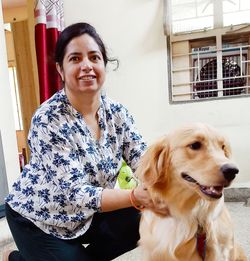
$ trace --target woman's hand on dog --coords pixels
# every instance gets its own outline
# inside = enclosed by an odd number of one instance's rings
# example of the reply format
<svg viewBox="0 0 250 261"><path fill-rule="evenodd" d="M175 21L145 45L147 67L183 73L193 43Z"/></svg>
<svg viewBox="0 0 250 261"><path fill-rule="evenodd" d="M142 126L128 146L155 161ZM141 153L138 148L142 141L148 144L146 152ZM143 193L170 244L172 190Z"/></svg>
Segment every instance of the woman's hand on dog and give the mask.
<svg viewBox="0 0 250 261"><path fill-rule="evenodd" d="M140 206L144 206L146 208L151 210L157 214L164 216L170 215L170 213L168 208L166 205L159 201L153 202L153 200L151 198L150 194L147 189L146 187L141 184L142 185L138 185L134 190L134 194L136 202L135 203Z"/></svg>

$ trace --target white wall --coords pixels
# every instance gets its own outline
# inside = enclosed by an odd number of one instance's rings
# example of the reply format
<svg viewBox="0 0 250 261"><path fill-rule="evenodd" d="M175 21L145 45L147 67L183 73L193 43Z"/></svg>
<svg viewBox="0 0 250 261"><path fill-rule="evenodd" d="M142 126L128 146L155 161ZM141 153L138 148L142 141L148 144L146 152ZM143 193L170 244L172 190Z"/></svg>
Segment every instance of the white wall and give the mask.
<svg viewBox="0 0 250 261"><path fill-rule="evenodd" d="M0 8L0 77L1 81L0 90L0 128L2 137L3 149L6 171L8 178L8 184L9 188L13 183L19 173L19 169L18 154L16 138L14 122L14 118L12 110L12 103L10 93L9 78L8 74L7 53L6 49L5 40L3 21L2 12L2 8ZM1 0L0 1L1 6Z"/></svg>
<svg viewBox="0 0 250 261"><path fill-rule="evenodd" d="M238 186L250 186L250 98L244 98L174 105L169 104L168 90L167 67L166 40L163 31L163 1L159 0L111 0L107 1L93 0L64 0L66 26L75 22L88 22L94 25L108 47L110 55L120 58L120 68L115 72L109 70L106 89L110 97L121 102L128 107L129 111L133 114L139 129L147 141L150 143L171 129L186 122L195 121L203 121L211 124L220 129L230 138L235 158L240 168L241 172L236 182Z"/></svg>

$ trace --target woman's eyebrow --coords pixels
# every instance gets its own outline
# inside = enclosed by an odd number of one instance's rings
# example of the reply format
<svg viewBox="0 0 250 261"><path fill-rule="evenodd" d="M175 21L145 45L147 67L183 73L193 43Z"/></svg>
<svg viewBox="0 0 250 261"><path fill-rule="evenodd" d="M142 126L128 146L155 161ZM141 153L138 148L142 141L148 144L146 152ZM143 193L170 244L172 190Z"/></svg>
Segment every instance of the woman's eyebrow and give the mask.
<svg viewBox="0 0 250 261"><path fill-rule="evenodd" d="M90 54L97 54L95 53L101 54L101 51L99 50L94 50L87 52Z"/></svg>
<svg viewBox="0 0 250 261"><path fill-rule="evenodd" d="M80 52L72 52L68 54L67 57L74 56L75 55L79 56L83 54ZM97 50L91 50L93 51L89 51L88 54L97 54L95 53L101 54L101 51Z"/></svg>
<svg viewBox="0 0 250 261"><path fill-rule="evenodd" d="M81 55L81 53L79 52L74 52L70 53L66 56L69 57L75 55Z"/></svg>

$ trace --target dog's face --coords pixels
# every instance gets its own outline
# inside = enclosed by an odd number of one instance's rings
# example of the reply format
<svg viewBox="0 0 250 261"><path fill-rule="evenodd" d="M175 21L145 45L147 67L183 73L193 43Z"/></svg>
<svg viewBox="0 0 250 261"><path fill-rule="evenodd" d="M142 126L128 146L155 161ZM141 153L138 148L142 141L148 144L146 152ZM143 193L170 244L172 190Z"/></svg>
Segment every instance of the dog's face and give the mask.
<svg viewBox="0 0 250 261"><path fill-rule="evenodd" d="M167 189L174 184L180 188L191 190L196 193L201 197L205 199L217 199L222 196L224 187L228 187L239 171L235 164L231 161L231 150L228 141L212 127L201 123L192 124L176 130L168 135L159 142L150 147L143 158L138 174L142 179L146 186L151 187L155 190L162 190Z"/></svg>

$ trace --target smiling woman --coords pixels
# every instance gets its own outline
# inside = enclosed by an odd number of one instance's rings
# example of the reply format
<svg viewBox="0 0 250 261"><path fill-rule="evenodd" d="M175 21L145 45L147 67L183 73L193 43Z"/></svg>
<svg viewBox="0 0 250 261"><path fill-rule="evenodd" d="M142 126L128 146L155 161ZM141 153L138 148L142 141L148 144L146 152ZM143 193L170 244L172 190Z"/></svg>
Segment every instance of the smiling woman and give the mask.
<svg viewBox="0 0 250 261"><path fill-rule="evenodd" d="M105 68L104 59L99 47L93 38L86 33L71 40L66 49L64 58L61 66L57 62L57 69L61 77L64 84L64 87L70 102L76 109L84 115L85 114L86 102L89 102L89 95L85 95L88 93L93 97L92 102L94 102L94 94L98 94L105 80ZM96 105L98 108L99 104L99 100L98 98ZM83 97L82 98L79 105L79 97Z"/></svg>
<svg viewBox="0 0 250 261"><path fill-rule="evenodd" d="M105 78L107 62L114 61L108 57L103 43L100 37L92 26L86 23L78 23L65 28L58 38L55 54L56 65L63 82L63 88L42 104L37 110L33 116L28 140L31 153L30 162L25 166L21 175L13 185L12 190L6 200L6 216L17 246L20 252L11 252L9 260L19 260L20 256L26 260L51 260L52 256L57 260L67 261L76 260L111 260L125 252L136 247L139 236L138 230L140 217L139 211L132 207L134 202L138 205L157 210L146 189L140 185L133 189L133 203L130 197L132 190L115 189L116 180L124 159L134 172L137 167L139 159L146 149L146 145L136 128L132 117L123 105L112 100L101 92ZM167 210L161 210L161 214L168 214ZM86 248L82 244L89 244Z"/></svg>

